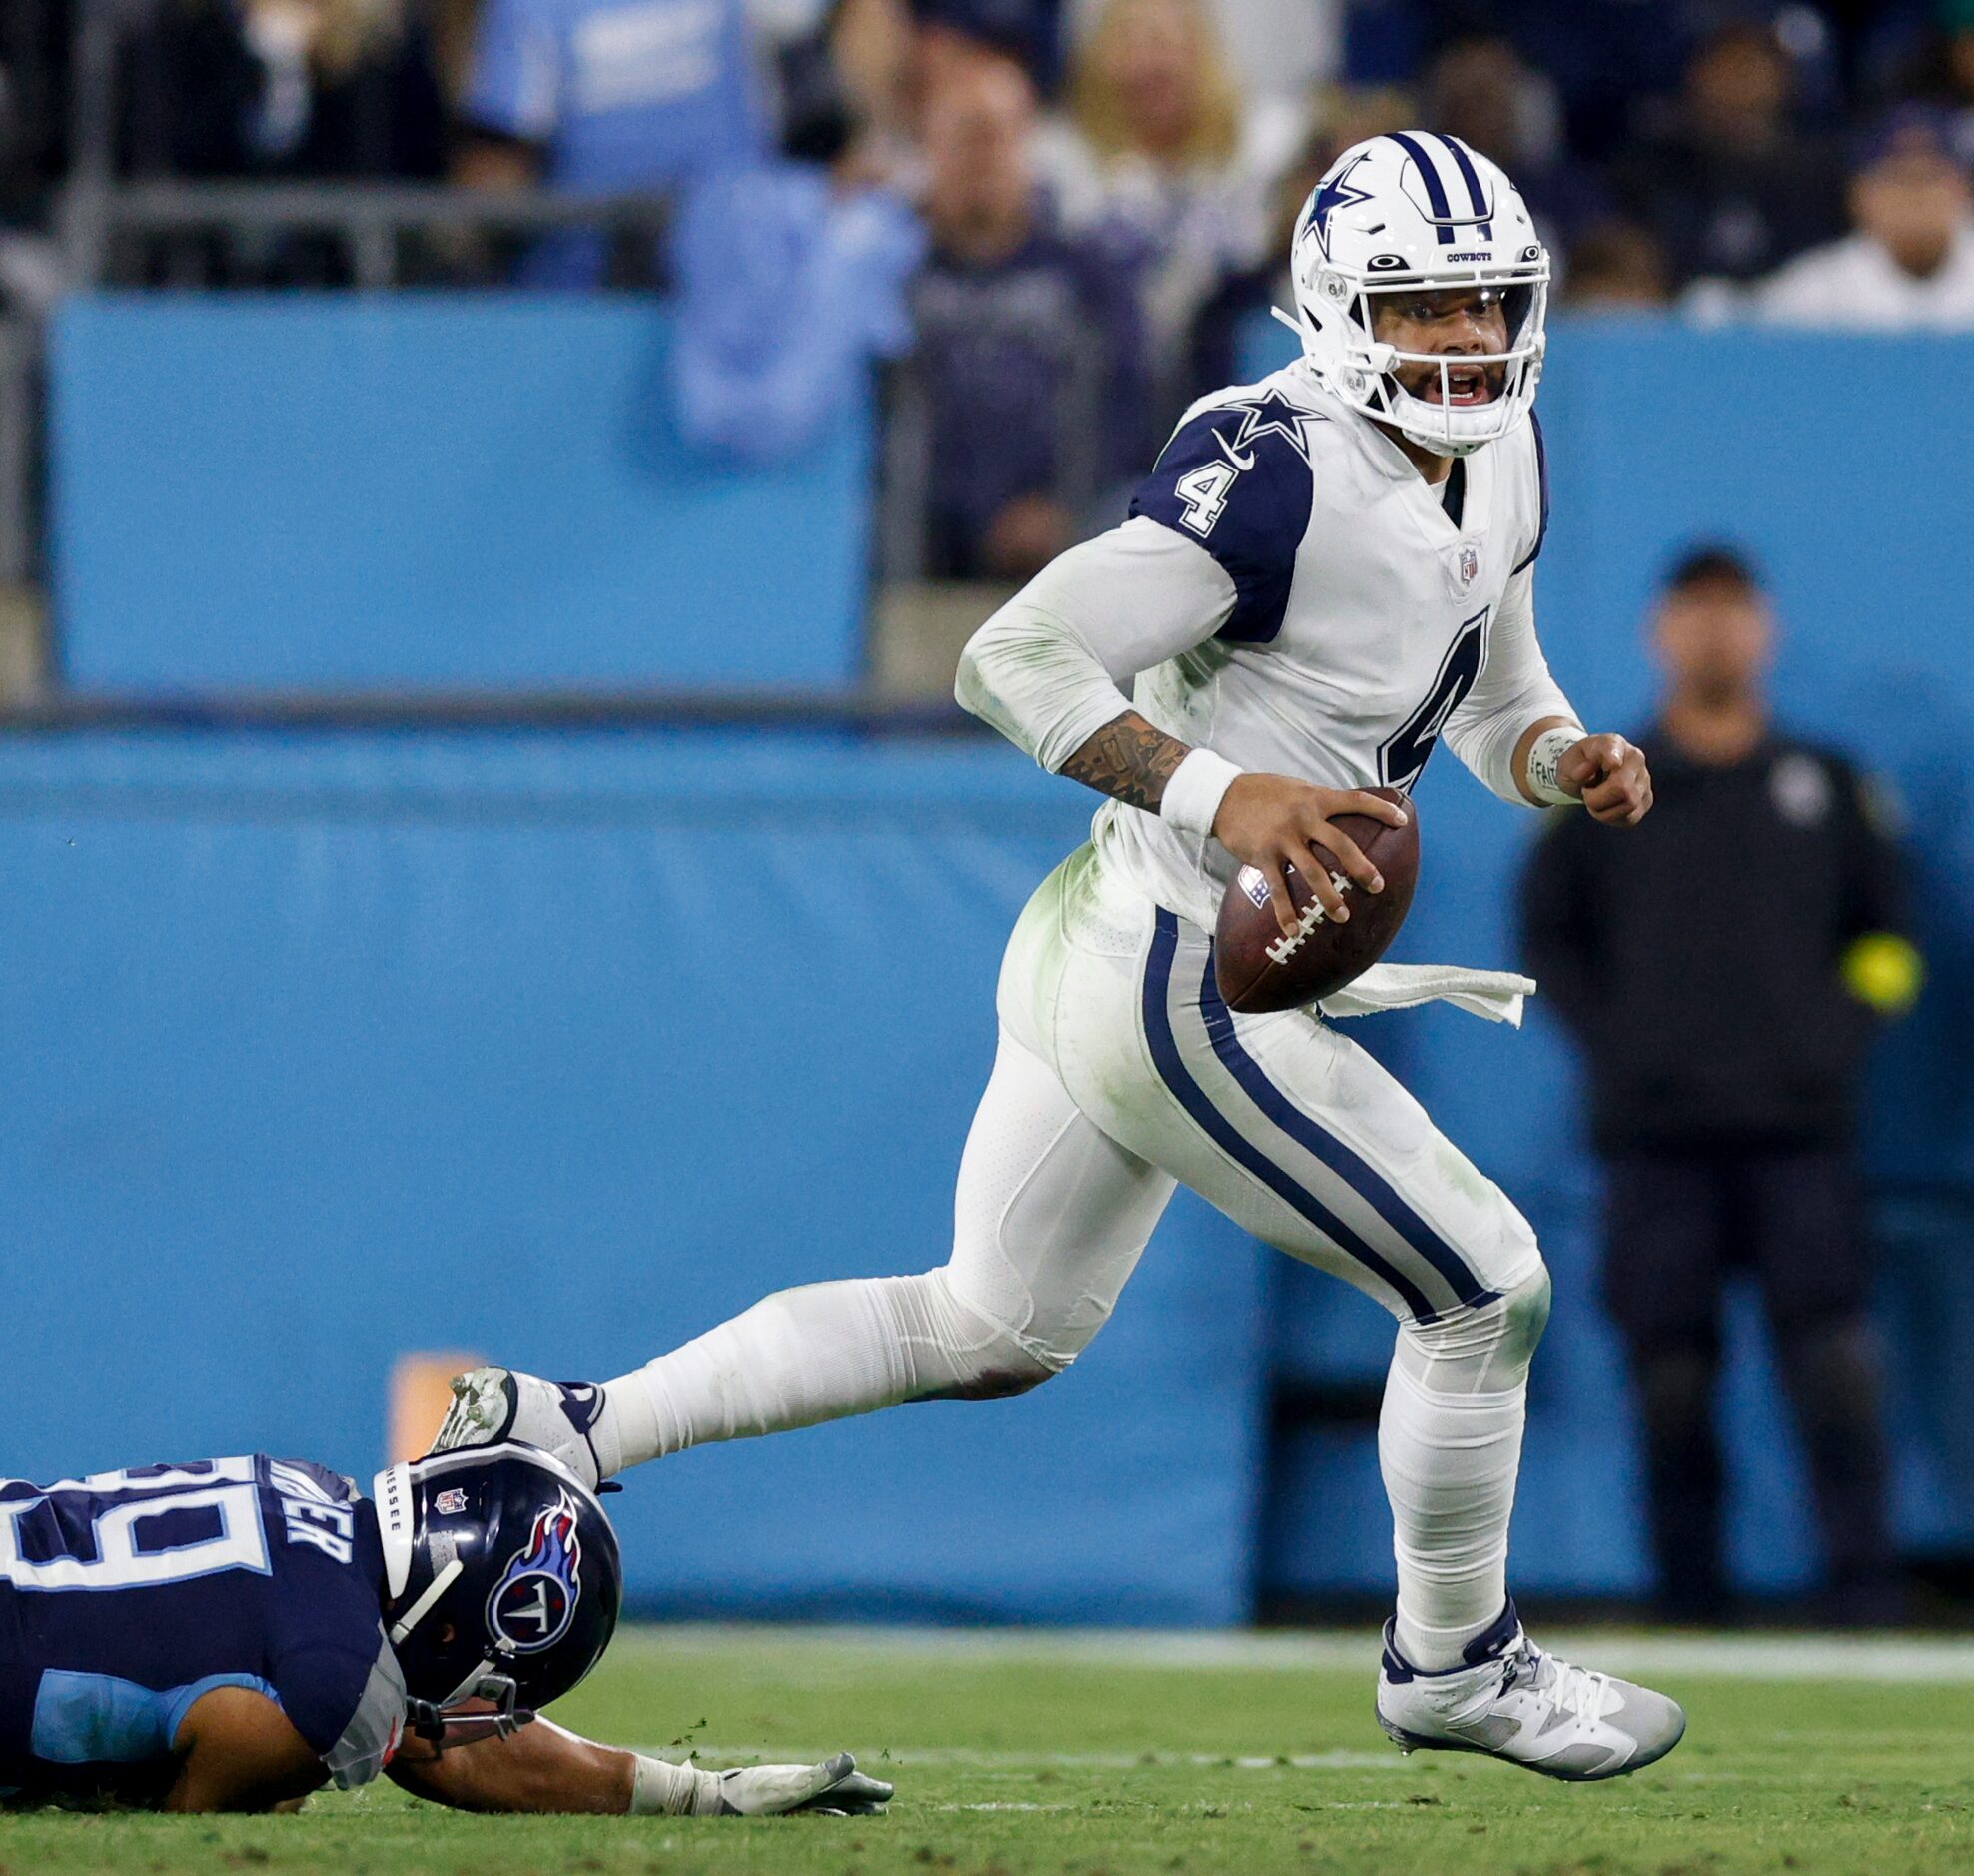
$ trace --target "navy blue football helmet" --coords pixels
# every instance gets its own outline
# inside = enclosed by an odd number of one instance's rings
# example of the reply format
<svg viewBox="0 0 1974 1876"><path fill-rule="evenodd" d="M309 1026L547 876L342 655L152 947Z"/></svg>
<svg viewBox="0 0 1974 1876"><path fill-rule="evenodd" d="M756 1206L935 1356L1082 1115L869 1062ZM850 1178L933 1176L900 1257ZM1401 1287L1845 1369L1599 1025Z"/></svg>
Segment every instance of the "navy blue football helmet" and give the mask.
<svg viewBox="0 0 1974 1876"><path fill-rule="evenodd" d="M377 1474L374 1493L387 1569L386 1627L405 1679L414 1729L432 1739L458 1741L475 1729L474 1718L457 1712L466 1702L487 1699L495 1705L478 1724L505 1734L579 1683L605 1651L620 1615L622 1576L616 1535L596 1498L566 1465L534 1447L507 1443L433 1455Z"/></svg>

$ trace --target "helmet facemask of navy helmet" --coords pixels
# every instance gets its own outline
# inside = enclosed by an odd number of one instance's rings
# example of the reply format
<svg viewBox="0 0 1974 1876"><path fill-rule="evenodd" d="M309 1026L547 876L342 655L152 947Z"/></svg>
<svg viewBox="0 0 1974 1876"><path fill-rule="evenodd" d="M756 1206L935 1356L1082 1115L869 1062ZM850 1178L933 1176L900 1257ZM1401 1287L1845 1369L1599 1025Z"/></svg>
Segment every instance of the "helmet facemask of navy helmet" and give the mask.
<svg viewBox="0 0 1974 1876"><path fill-rule="evenodd" d="M1314 191L1298 223L1292 254L1296 315L1277 314L1303 342L1307 365L1333 395L1434 455L1463 456L1506 434L1532 404L1542 365L1550 268L1547 255L1520 196L1497 167L1453 138L1409 133L1375 138L1344 153ZM1392 342L1389 313L1447 307L1466 306L1488 326L1499 309L1497 350L1407 350Z"/></svg>
<svg viewBox="0 0 1974 1876"><path fill-rule="evenodd" d="M412 1729L443 1748L493 1734L509 1735L582 1679L607 1647L621 1607L621 1568L614 1533L593 1494L564 1465L531 1447L511 1444L434 1456L378 1474L374 1491L387 1572L387 1632L405 1678Z"/></svg>

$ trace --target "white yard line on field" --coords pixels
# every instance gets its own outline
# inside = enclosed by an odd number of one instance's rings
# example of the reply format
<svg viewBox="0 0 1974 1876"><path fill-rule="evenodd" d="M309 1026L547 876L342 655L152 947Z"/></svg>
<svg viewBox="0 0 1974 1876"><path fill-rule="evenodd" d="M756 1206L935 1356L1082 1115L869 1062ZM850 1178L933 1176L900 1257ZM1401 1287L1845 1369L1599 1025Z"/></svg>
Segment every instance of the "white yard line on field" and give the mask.
<svg viewBox="0 0 1974 1876"><path fill-rule="evenodd" d="M956 1665L1036 1664L1158 1669L1298 1671L1336 1669L1372 1672L1378 1646L1374 1634L1255 1632L923 1628L677 1624L628 1630L621 1643L677 1658L742 1651L801 1661L805 1667L889 1657ZM1924 1684L1974 1684L1974 1640L1958 1637L1661 1634L1617 1630L1539 1636L1543 1644L1565 1657L1620 1675L1710 1677L1764 1681L1841 1681Z"/></svg>
<svg viewBox="0 0 1974 1876"><path fill-rule="evenodd" d="M1341 1749L1290 1755L1233 1755L1206 1753L1090 1753L999 1750L952 1747L901 1747L894 1744L879 1751L855 1748L860 1769L882 1778L886 1767L942 1766L999 1771L1086 1770L1150 1770L1176 1767L1246 1770L1400 1770L1405 1766L1399 1751L1365 1752ZM777 1743L773 1747L692 1742L690 1748L703 1763L718 1766L768 1760L797 1762L820 1761L843 1747ZM648 1755L678 1760L684 1747L643 1745L633 1749Z"/></svg>

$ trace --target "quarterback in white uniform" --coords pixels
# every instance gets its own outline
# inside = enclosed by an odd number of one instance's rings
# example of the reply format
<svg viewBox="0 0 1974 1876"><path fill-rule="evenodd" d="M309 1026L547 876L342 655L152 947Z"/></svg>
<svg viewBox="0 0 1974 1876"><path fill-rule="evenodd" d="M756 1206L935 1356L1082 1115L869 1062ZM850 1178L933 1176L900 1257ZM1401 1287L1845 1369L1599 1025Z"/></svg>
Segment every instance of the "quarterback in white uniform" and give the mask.
<svg viewBox="0 0 1974 1876"><path fill-rule="evenodd" d="M1312 1010L1237 1016L1216 993L1209 938L1223 886L1243 862L1264 873L1285 933L1296 928L1282 869L1293 864L1339 920L1349 916L1332 870L1375 893L1383 882L1334 820L1352 812L1401 822L1406 811L1364 789L1412 787L1439 739L1508 802L1575 804L1614 827L1638 821L1652 800L1643 756L1616 735L1587 735L1549 674L1534 636L1531 585L1548 506L1541 438L1530 411L1541 366L1548 260L1519 197L1500 170L1454 139L1421 132L1374 138L1341 156L1303 211L1292 257L1303 358L1260 384L1213 395L1187 413L1119 529L1066 553L978 632L962 659L958 698L1041 763L1106 793L1091 840L1043 883L1017 925L1000 978L1000 1050L960 1166L951 1261L919 1276L823 1284L781 1294L632 1374L600 1386L555 1384L496 1368L460 1378L442 1446L515 1437L545 1445L592 1477L700 1442L770 1432L912 1400L1007 1396L1057 1376L1101 1328L1179 1181L1259 1237L1375 1296L1400 1325L1380 1426L1381 1463L1395 1518L1398 1593L1378 1672L1378 1718L1401 1745L1486 1752L1563 1779L1596 1779L1638 1770L1676 1745L1685 1717L1665 1696L1548 1656L1522 1632L1504 1581L1528 1365L1548 1312L1548 1280L1529 1225L1371 1057Z"/></svg>

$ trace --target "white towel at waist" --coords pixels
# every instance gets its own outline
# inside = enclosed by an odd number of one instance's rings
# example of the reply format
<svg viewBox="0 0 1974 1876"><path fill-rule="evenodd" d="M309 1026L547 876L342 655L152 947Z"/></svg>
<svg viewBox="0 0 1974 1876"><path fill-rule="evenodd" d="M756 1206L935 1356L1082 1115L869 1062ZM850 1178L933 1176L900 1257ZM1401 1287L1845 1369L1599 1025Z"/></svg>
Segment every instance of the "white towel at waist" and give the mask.
<svg viewBox="0 0 1974 1876"><path fill-rule="evenodd" d="M1411 1007L1443 1000L1485 1020L1520 1027L1524 1001L1538 989L1534 980L1517 974L1439 965L1376 964L1342 990L1321 1000L1318 1007L1327 1018L1346 1018Z"/></svg>

